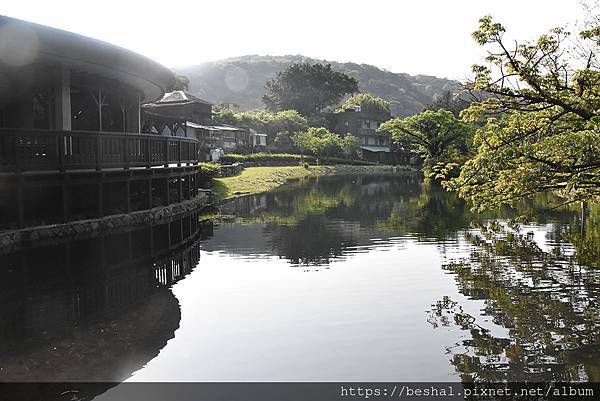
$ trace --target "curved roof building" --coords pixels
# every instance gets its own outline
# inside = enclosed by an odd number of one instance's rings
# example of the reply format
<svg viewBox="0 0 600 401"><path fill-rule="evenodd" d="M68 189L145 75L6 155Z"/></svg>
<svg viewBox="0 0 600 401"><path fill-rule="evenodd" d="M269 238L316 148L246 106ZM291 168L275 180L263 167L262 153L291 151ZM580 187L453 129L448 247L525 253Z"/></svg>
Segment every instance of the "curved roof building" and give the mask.
<svg viewBox="0 0 600 401"><path fill-rule="evenodd" d="M193 199L198 195L198 143L197 139L141 134L141 104L156 101L173 88L175 76L169 69L148 58L109 43L72 33L0 15L0 188L0 229L52 224L149 209Z"/></svg>

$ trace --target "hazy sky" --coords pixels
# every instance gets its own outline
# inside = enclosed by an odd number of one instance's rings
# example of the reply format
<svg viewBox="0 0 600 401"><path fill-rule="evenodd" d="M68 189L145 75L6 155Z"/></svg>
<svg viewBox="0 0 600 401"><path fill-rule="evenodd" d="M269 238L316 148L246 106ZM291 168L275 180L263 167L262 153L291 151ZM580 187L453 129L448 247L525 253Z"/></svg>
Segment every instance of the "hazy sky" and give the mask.
<svg viewBox="0 0 600 401"><path fill-rule="evenodd" d="M433 75L458 79L467 78L471 65L480 59L481 51L470 38L480 16L490 14L505 25L511 34L519 38L533 37L555 26L575 21L581 13L578 0L420 0L412 1L390 0L304 0L300 1L242 0L181 1L177 0L146 1L106 0L92 2L60 0L45 1L3 0L0 6L1 14L67 30L110 42L143 54L168 66L181 66L248 54L271 55L299 54L324 59L372 64L391 71Z"/></svg>

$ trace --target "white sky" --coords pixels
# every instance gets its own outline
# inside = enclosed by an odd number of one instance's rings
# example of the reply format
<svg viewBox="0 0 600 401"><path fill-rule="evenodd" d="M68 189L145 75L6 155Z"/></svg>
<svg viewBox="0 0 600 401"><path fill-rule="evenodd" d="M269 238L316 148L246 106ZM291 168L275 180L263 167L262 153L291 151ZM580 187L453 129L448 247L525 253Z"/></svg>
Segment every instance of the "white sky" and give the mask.
<svg viewBox="0 0 600 401"><path fill-rule="evenodd" d="M472 64L481 60L481 51L470 36L481 16L489 14L506 26L508 31L517 38L532 38L552 27L575 21L582 14L578 0L412 0L299 0L295 1L249 0L202 0L188 1L172 0L150 1L105 0L97 1L39 0L3 0L0 6L1 14L63 29L117 44L152 58L167 66L181 66L248 54L271 55L301 54L322 59L372 64L391 71L433 75L457 79L467 78Z"/></svg>

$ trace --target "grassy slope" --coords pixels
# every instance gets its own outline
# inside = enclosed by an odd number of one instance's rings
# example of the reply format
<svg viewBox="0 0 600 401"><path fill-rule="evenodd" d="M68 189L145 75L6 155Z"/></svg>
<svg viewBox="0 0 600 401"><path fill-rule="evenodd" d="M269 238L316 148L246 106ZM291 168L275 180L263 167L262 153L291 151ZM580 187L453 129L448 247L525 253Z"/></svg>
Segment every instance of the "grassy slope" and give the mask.
<svg viewBox="0 0 600 401"><path fill-rule="evenodd" d="M267 191L285 183L288 179L300 178L309 176L322 174L332 167L318 166L312 166L307 169L301 166L284 166L280 167L252 167L244 169L241 174L230 177L214 179L213 191L218 199L227 199L242 195L252 194Z"/></svg>
<svg viewBox="0 0 600 401"><path fill-rule="evenodd" d="M311 176L334 174L355 173L372 172L370 173L389 172L393 169L388 166L310 166L308 169L301 166L261 167L252 167L244 169L241 174L231 177L213 179L213 190L218 200L233 198L238 196L258 193L267 191L275 188L283 184L288 180ZM403 170L397 168L395 171Z"/></svg>

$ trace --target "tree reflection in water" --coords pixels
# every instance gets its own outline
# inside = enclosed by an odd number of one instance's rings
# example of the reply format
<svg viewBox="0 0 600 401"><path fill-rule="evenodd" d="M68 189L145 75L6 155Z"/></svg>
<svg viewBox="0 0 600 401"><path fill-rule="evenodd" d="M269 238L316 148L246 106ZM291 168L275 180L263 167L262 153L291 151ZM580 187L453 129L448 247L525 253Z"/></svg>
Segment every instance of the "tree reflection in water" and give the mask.
<svg viewBox="0 0 600 401"><path fill-rule="evenodd" d="M600 335L600 271L578 264L579 258L559 243L545 252L534 242L531 235L523 234L518 226L506 227L493 223L465 235L473 247L469 258L446 264L443 268L454 276L460 292L470 299L484 301L484 307L480 312L483 317L490 317L494 324L508 330L506 336L494 335L491 330L477 323L478 318L465 313L457 302L445 297L432 306L428 320L434 327L455 326L468 333L468 339L448 348L452 356L451 362L464 381L578 381L583 380L600 381L600 346L598 342Z"/></svg>

